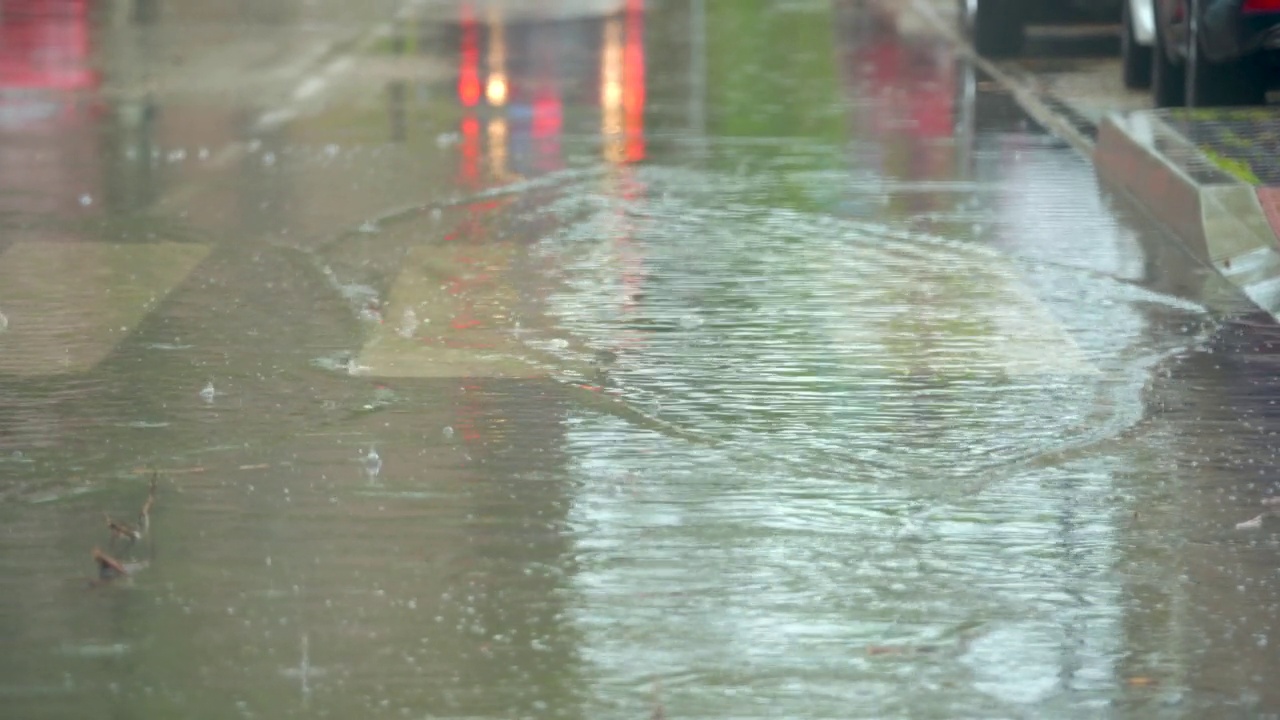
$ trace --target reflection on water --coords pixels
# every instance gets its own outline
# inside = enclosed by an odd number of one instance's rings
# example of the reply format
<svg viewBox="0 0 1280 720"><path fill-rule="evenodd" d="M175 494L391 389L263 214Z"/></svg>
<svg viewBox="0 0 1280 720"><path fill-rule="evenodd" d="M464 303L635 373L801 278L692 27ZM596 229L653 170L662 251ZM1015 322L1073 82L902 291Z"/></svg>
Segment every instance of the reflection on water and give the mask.
<svg viewBox="0 0 1280 720"><path fill-rule="evenodd" d="M1087 163L1032 129L933 40L857 3L560 3L536 13L504 3L415 5L352 55L276 94L224 93L228 55L262 57L261 28L289 49L350 24L349 7L284 2L227 19L173 0L102 18L112 88L153 70L169 79L145 92L91 93L50 84L34 96L96 111L0 129L0 153L31 170L0 177L0 572L1 699L16 717L650 717L786 717L1204 715L1209 707L1274 713L1275 523L1240 532L1269 494L1272 328L1216 323L1236 306L1209 274L1163 252L1163 239L1099 195ZM111 541L103 516L132 519L146 500L151 469L161 474L144 537ZM115 554L129 574L89 589L95 545ZM190 71L160 62L184 38ZM249 24L230 54L224 29Z"/></svg>

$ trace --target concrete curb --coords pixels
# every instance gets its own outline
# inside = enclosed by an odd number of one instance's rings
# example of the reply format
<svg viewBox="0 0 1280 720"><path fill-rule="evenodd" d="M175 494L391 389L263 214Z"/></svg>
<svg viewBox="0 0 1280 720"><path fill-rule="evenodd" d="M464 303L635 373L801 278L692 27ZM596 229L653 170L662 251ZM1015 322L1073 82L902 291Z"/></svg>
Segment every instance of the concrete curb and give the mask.
<svg viewBox="0 0 1280 720"><path fill-rule="evenodd" d="M1259 187L1245 182L1220 169L1196 146L1162 119L1163 111L1143 111L1107 117L1101 125L1092 159L1102 183L1132 200L1162 226L1183 243L1193 256L1214 268L1268 314L1280 319L1280 243L1273 220L1280 221L1280 198L1275 188Z"/></svg>

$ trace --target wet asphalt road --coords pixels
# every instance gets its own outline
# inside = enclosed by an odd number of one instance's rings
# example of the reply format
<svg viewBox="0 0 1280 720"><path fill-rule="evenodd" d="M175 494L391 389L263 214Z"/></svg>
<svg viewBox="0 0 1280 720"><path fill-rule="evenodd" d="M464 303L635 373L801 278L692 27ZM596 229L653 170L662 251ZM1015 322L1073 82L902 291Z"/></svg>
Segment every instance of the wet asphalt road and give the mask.
<svg viewBox="0 0 1280 720"><path fill-rule="evenodd" d="M0 701L18 717L1165 717L1258 717L1275 712L1278 522L1257 518L1274 492L1277 330L1128 206L1101 190L1086 159L1039 127L918 19L854 2L567 2L527 10L520 4L275 2L230 8L157 0L114 4L6 4L0 77L0 549ZM105 520L138 520L153 469L158 483L142 539L112 538ZM94 546L118 557L130 575L95 584Z"/></svg>

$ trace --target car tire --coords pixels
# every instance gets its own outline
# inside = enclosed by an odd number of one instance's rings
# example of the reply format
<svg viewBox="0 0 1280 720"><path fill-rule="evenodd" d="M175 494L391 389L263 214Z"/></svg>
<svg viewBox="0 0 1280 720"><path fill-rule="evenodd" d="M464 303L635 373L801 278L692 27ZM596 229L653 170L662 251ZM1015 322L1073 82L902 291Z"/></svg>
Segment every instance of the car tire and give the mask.
<svg viewBox="0 0 1280 720"><path fill-rule="evenodd" d="M1022 50L1025 39L1025 19L1021 10L1021 0L959 0L960 14L962 29L980 55L991 57L1006 57L1016 55Z"/></svg>
<svg viewBox="0 0 1280 720"><path fill-rule="evenodd" d="M1264 66L1257 58L1249 57L1222 63L1213 63L1204 58L1203 53L1192 52L1188 61L1186 75L1186 104L1190 107L1207 107L1260 105L1266 102L1267 79Z"/></svg>
<svg viewBox="0 0 1280 720"><path fill-rule="evenodd" d="M1143 46L1137 42L1134 32L1129 1L1124 0L1122 4L1122 25L1121 48L1123 79L1124 85L1130 89L1144 89L1149 87L1152 81L1153 59L1154 52L1152 48Z"/></svg>
<svg viewBox="0 0 1280 720"><path fill-rule="evenodd" d="M1152 78L1151 83L1153 104L1158 108L1180 107L1185 104L1186 77L1185 66L1171 60L1164 29L1157 19L1155 42L1152 54Z"/></svg>

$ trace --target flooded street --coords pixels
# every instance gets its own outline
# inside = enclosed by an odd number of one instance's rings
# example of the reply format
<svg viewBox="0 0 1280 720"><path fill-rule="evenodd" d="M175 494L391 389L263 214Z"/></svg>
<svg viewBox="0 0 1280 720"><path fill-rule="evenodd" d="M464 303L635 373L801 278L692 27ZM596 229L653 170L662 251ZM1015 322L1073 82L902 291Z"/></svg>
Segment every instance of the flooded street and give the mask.
<svg viewBox="0 0 1280 720"><path fill-rule="evenodd" d="M520 2L268 2L217 9L193 0L6 1L0 31L0 633L0 702L14 718L637 718L1272 717L1279 713L1280 520L1261 517L1275 491L1279 329L1099 184L1089 160L1038 127L922 24L857 1L562 0L531 11ZM119 560L127 574L94 563L95 546Z"/></svg>

